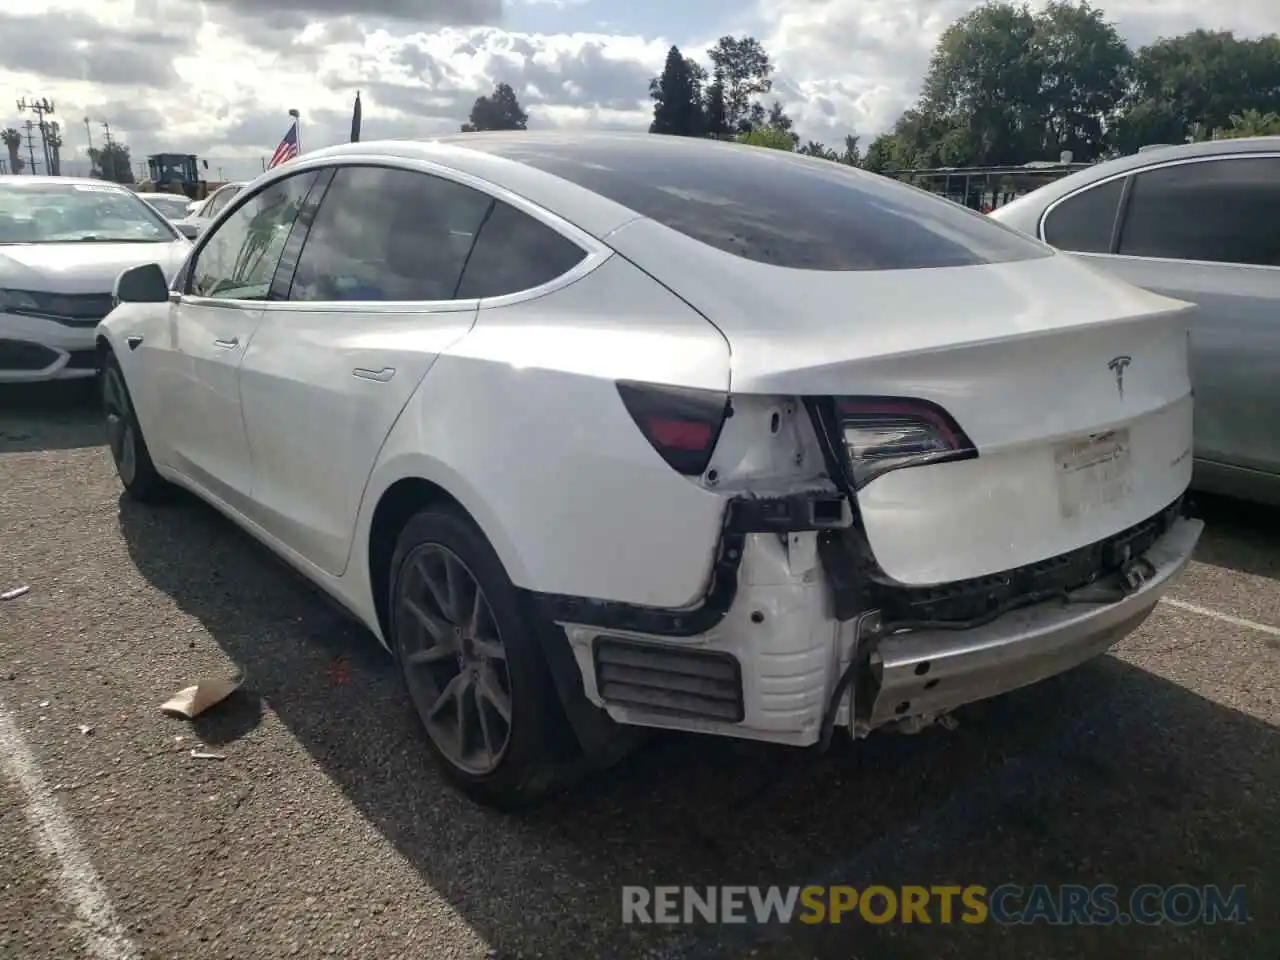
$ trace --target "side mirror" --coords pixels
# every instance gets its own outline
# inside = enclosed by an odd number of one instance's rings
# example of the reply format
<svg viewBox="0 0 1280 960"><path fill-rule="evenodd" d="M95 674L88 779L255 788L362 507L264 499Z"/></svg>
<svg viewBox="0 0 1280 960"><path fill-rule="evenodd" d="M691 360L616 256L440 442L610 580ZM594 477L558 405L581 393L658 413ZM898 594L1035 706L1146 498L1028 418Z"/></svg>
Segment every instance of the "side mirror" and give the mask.
<svg viewBox="0 0 1280 960"><path fill-rule="evenodd" d="M169 285L162 269L156 262L124 270L116 280L113 293L117 303L162 303L168 301Z"/></svg>
<svg viewBox="0 0 1280 960"><path fill-rule="evenodd" d="M185 237L190 240L195 240L199 235L199 229L195 224L187 222L178 222L175 225L179 231Z"/></svg>
<svg viewBox="0 0 1280 960"><path fill-rule="evenodd" d="M194 201L187 204L186 209L186 216L193 216L202 204L198 201Z"/></svg>

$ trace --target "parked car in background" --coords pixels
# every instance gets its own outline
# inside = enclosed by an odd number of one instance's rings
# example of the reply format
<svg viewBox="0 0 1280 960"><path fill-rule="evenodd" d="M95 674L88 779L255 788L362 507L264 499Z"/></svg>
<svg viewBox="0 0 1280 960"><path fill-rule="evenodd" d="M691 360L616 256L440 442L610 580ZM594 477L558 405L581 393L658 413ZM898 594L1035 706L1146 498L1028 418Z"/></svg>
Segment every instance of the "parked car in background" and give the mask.
<svg viewBox="0 0 1280 960"><path fill-rule="evenodd" d="M544 795L580 757L607 758L627 727L670 728L802 746L827 743L833 730L925 725L958 706L1038 681L1101 654L1142 623L1188 561L1203 526L1180 512L1192 465L1185 304L1110 279L983 215L876 175L822 160L709 140L643 135L522 132L346 145L311 152L254 180L203 236L172 285L154 266L121 275L118 307L99 329L108 438L125 491L144 502L179 484L214 504L350 610L394 653L438 761L477 798L507 805Z"/></svg>
<svg viewBox="0 0 1280 960"><path fill-rule="evenodd" d="M100 180L63 177L0 176L0 383L90 377L95 374L95 327L111 311L113 283L122 271L139 264L156 263L167 277L174 275L191 245L159 212L127 188Z"/></svg>
<svg viewBox="0 0 1280 960"><path fill-rule="evenodd" d="M137 195L153 207L178 228L181 233L190 240L198 236L199 230L195 224L187 222L186 218L190 202L185 196L165 193L154 193L138 192Z"/></svg>
<svg viewBox="0 0 1280 960"><path fill-rule="evenodd" d="M187 209L191 203L185 196L165 193L138 193L137 195L155 208L171 222L182 219L187 216Z"/></svg>
<svg viewBox="0 0 1280 960"><path fill-rule="evenodd" d="M1198 304L1192 321L1191 360L1195 399L1195 487L1270 504L1280 504L1280 272L1280 137L1257 137L1158 147L1091 167L1042 188L992 212L991 217L1076 254L1096 268L1149 290Z"/></svg>
<svg viewBox="0 0 1280 960"><path fill-rule="evenodd" d="M246 184L242 182L230 182L220 187L204 200L189 205L187 215L178 221L177 225L187 236L198 237Z"/></svg>

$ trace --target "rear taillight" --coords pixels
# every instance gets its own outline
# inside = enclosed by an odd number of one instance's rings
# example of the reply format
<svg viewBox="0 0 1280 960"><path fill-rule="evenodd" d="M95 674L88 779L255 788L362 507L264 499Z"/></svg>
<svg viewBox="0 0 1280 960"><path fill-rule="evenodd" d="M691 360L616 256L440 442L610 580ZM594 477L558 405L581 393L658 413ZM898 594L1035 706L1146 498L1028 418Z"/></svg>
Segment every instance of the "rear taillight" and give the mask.
<svg viewBox="0 0 1280 960"><path fill-rule="evenodd" d="M653 447L673 469L686 476L700 476L707 467L728 411L728 397L724 392L710 391L619 381L617 388L624 405L639 428Z"/></svg>
<svg viewBox="0 0 1280 960"><path fill-rule="evenodd" d="M857 490L884 473L905 467L967 459L977 456L976 448L954 420L941 408L929 402L915 399L880 397L845 397L836 399L836 412L847 453L853 486Z"/></svg>

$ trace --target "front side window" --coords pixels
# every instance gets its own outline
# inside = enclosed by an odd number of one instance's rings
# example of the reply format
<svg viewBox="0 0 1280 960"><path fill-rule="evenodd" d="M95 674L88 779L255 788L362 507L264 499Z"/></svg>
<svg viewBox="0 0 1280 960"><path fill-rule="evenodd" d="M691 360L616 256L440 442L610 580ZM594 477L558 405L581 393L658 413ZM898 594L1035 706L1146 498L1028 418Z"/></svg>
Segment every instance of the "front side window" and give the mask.
<svg viewBox="0 0 1280 960"><path fill-rule="evenodd" d="M1240 157L1176 164L1138 173L1133 185L1120 238L1119 254L1125 255L1280 267L1280 158Z"/></svg>
<svg viewBox="0 0 1280 960"><path fill-rule="evenodd" d="M492 201L490 197L458 183L424 173L384 167L352 166L338 168L306 236L288 299L295 301L445 301L455 299L464 263Z"/></svg>
<svg viewBox="0 0 1280 960"><path fill-rule="evenodd" d="M551 228L501 201L496 201L492 211L484 223L469 258L457 294L458 299L496 297L532 289L562 276L585 258L586 252Z"/></svg>
<svg viewBox="0 0 1280 960"><path fill-rule="evenodd" d="M1109 253L1117 210L1123 189L1124 177L1120 177L1087 189L1061 202L1047 215L1043 229L1045 242L1062 250L1087 253Z"/></svg>
<svg viewBox="0 0 1280 960"><path fill-rule="evenodd" d="M190 295L222 299L265 300L283 248L309 190L317 175L313 170L275 182L251 197L210 233L207 241L197 253L191 269Z"/></svg>
<svg viewBox="0 0 1280 960"><path fill-rule="evenodd" d="M0 244L109 243L170 243L177 238L160 214L130 190L110 184L51 183L25 183L19 178L8 178L0 187Z"/></svg>

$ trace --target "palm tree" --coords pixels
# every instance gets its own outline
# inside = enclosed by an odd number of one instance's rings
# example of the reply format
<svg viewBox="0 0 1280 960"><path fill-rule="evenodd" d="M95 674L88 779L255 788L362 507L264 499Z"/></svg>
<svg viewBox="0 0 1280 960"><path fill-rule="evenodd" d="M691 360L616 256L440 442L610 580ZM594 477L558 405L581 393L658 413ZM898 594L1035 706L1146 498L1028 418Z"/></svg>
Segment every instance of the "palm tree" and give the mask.
<svg viewBox="0 0 1280 960"><path fill-rule="evenodd" d="M61 175L60 162L60 150L63 143L58 122L52 121L46 131L46 145L49 151L50 167L49 174L56 176Z"/></svg>
<svg viewBox="0 0 1280 960"><path fill-rule="evenodd" d="M1273 112L1265 113L1256 109L1249 109L1240 114L1230 115L1229 127L1216 129L1213 134L1213 139L1226 139L1257 136L1267 136L1280 134L1280 114Z"/></svg>
<svg viewBox="0 0 1280 960"><path fill-rule="evenodd" d="M0 139L7 149L9 157L9 172L16 174L21 172L26 167L19 154L23 140L21 133L16 128L6 128L0 134Z"/></svg>

